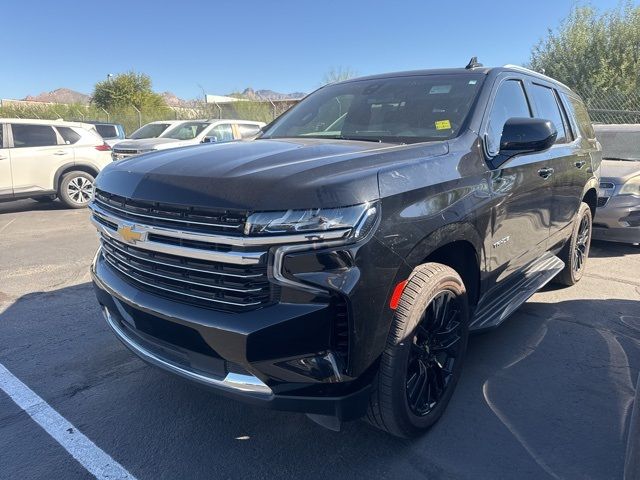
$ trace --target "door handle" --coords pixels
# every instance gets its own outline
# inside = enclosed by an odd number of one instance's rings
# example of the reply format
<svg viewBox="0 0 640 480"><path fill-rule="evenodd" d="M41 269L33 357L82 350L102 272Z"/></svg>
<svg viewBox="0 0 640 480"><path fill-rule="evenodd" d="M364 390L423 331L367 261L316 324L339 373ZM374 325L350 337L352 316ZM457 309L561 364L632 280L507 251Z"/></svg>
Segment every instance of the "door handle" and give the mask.
<svg viewBox="0 0 640 480"><path fill-rule="evenodd" d="M68 153L69 152L62 151L58 151L53 154L59 156L67 155Z"/></svg>
<svg viewBox="0 0 640 480"><path fill-rule="evenodd" d="M581 169L583 168L586 163L586 160L579 160L581 161L576 161L575 164L576 168Z"/></svg>
<svg viewBox="0 0 640 480"><path fill-rule="evenodd" d="M549 178L554 173L554 169L549 167L545 167L547 168L542 168L538 170L538 175L545 179Z"/></svg>

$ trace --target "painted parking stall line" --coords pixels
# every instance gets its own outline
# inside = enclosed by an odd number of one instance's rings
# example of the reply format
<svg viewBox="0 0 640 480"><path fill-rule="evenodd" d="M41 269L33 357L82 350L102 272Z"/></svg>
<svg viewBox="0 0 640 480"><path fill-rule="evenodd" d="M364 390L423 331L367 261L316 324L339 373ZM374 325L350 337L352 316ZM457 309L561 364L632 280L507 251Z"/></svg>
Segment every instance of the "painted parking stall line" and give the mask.
<svg viewBox="0 0 640 480"><path fill-rule="evenodd" d="M0 363L0 390L4 391L9 397L90 473L98 479L118 480L123 479L135 480L134 476L95 444L8 370Z"/></svg>

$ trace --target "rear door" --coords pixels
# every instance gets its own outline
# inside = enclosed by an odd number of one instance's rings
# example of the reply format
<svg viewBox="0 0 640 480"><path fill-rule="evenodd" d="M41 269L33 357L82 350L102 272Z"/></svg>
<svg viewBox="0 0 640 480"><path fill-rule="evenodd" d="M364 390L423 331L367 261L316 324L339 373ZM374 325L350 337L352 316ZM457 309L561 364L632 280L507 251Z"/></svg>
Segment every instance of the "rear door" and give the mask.
<svg viewBox="0 0 640 480"><path fill-rule="evenodd" d="M557 91L552 85L539 83L534 79L528 86L535 110L534 115L538 118L552 121L558 133L555 144L549 151L550 157L549 164L552 170L549 180L551 187L552 199L550 213L550 249L557 243L563 243L571 232L572 222L578 209L581 200L583 188L586 182L584 175L588 169L587 160L581 157L579 144L573 133L568 121Z"/></svg>
<svg viewBox="0 0 640 480"><path fill-rule="evenodd" d="M51 125L14 123L10 125L12 140L12 146L9 150L10 155L14 189L15 194L44 191L52 191L54 187L53 181L55 173L59 167L67 163L73 164L74 160L73 149L67 145L61 145L62 141Z"/></svg>
<svg viewBox="0 0 640 480"><path fill-rule="evenodd" d="M0 122L0 197L7 196L11 196L13 193L13 186L10 159L8 145L3 142L7 136L4 131L5 125Z"/></svg>
<svg viewBox="0 0 640 480"><path fill-rule="evenodd" d="M546 250L549 231L551 196L550 182L539 173L550 166L548 152L514 156L501 166L491 172L490 187L494 200L494 207L492 217L492 235L485 246L491 274L489 285L494 282L499 282L539 257ZM533 113L524 85L525 81L519 77L506 74L499 79L499 85L495 87L483 127L486 153L491 157L498 153L502 131L505 123L509 118L520 117L531 117Z"/></svg>

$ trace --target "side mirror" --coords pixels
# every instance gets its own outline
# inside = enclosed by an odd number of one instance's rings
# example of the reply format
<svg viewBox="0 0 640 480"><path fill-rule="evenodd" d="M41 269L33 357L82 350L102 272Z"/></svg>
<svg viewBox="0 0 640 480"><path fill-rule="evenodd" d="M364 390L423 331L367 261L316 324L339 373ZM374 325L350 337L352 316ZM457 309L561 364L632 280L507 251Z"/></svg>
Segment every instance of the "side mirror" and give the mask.
<svg viewBox="0 0 640 480"><path fill-rule="evenodd" d="M500 152L490 162L492 168L497 168L511 158L517 155L539 152L549 149L555 142L557 137L557 130L551 121L542 119L530 118L510 118L505 124L503 130L500 143Z"/></svg>
<svg viewBox="0 0 640 480"><path fill-rule="evenodd" d="M207 136L203 138L202 143L216 143L218 142L218 138L215 136Z"/></svg>

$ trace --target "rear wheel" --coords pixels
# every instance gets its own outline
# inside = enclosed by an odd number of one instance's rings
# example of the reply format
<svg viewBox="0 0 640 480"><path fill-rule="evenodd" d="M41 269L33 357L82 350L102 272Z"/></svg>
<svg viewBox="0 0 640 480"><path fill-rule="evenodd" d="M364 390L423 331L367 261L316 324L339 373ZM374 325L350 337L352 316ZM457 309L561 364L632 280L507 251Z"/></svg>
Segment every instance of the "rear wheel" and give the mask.
<svg viewBox="0 0 640 480"><path fill-rule="evenodd" d="M59 188L59 198L68 208L82 208L87 206L91 198L93 187L94 177L86 172L80 171L73 171L63 175Z"/></svg>
<svg viewBox="0 0 640 480"><path fill-rule="evenodd" d="M590 207L586 203L582 202L575 218L572 235L559 256L565 264L564 268L556 278L554 282L564 285L570 286L575 284L580 281L586 268L586 263L589 255L592 231L592 215Z"/></svg>
<svg viewBox="0 0 640 480"><path fill-rule="evenodd" d="M369 423L396 436L403 437L415 436L432 426L442 415L452 395L460 375L467 346L468 334L468 307L465 287L459 275L452 268L436 263L427 263L416 268L409 278L398 306L376 378L367 416Z"/></svg>

